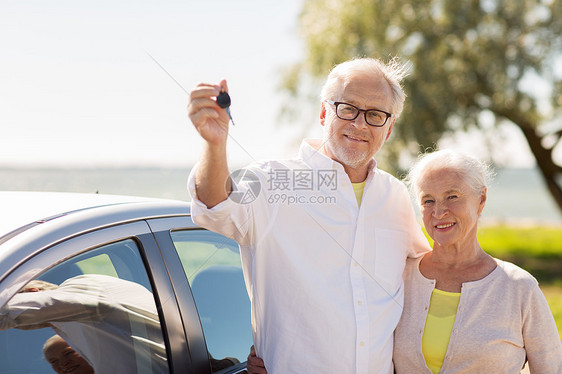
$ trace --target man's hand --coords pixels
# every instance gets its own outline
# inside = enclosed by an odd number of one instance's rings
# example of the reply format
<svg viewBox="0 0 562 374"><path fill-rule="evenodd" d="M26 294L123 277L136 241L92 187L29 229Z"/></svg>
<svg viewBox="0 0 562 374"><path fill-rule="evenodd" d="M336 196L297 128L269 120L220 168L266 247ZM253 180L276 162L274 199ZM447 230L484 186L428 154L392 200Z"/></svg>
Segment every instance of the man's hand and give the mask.
<svg viewBox="0 0 562 374"><path fill-rule="evenodd" d="M222 80L218 85L214 85L203 83L199 84L190 94L188 105L188 114L194 126L204 140L211 146L225 146L227 138L229 119L227 112L223 109L219 107L214 97L218 96L223 91L228 92L226 80Z"/></svg>
<svg viewBox="0 0 562 374"><path fill-rule="evenodd" d="M247 368L248 374L267 374L267 370L266 370L264 362L261 358L257 357L254 346L251 346L251 350L249 355L247 359Z"/></svg>
<svg viewBox="0 0 562 374"><path fill-rule="evenodd" d="M222 91L228 92L227 81L223 80L217 85L201 83L191 92L188 107L188 114L194 126L204 140L203 147L198 168L195 174L195 182L197 198L209 208L213 207L227 199L231 191L231 184L227 162L226 147L228 132L229 117L226 111L219 106L214 98Z"/></svg>

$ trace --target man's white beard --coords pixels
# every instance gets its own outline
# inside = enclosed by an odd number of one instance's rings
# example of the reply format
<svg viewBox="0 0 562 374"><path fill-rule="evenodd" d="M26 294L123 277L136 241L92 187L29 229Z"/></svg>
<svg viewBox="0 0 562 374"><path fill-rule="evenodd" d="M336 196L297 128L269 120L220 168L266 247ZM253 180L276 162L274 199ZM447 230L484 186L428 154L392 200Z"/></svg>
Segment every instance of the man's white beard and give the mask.
<svg viewBox="0 0 562 374"><path fill-rule="evenodd" d="M366 153L361 151L348 149L340 145L334 145L329 142L324 146L328 147L337 160L345 166L352 168L358 168L364 166L371 160L372 156Z"/></svg>

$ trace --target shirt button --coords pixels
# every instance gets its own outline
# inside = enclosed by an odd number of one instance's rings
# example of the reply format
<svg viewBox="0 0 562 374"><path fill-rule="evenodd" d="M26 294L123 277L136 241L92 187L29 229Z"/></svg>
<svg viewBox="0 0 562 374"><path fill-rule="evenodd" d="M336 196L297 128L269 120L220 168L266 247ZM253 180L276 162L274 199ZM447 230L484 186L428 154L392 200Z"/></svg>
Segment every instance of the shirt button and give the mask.
<svg viewBox="0 0 562 374"><path fill-rule="evenodd" d="M353 265L354 267L358 267L359 265L360 264L356 261L354 261Z"/></svg>
<svg viewBox="0 0 562 374"><path fill-rule="evenodd" d="M365 345L365 344L362 340L360 343L361 348L362 347L366 346Z"/></svg>
<svg viewBox="0 0 562 374"><path fill-rule="evenodd" d="M358 306L361 306L363 303L360 299L357 303Z"/></svg>

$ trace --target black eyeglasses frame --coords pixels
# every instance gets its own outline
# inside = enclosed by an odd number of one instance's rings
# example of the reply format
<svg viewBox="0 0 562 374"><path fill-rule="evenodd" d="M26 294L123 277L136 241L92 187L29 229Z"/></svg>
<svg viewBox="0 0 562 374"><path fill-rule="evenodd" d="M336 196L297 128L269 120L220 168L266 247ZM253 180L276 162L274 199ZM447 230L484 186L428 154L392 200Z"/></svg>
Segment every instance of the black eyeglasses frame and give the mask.
<svg viewBox="0 0 562 374"><path fill-rule="evenodd" d="M364 112L364 117L365 121L369 126L376 127L384 127L387 122L389 118L393 118L394 114L389 113L385 111L378 109L361 109L351 104L344 102L338 102L330 100L325 100L326 102L335 106L335 112L337 117L343 120L352 121L356 119L359 116L360 112ZM367 117L367 112L374 111L386 114L386 118L382 125L374 125L368 122ZM357 113L354 117L349 119L347 118L343 118L338 115L338 105L344 104L352 107L356 109Z"/></svg>

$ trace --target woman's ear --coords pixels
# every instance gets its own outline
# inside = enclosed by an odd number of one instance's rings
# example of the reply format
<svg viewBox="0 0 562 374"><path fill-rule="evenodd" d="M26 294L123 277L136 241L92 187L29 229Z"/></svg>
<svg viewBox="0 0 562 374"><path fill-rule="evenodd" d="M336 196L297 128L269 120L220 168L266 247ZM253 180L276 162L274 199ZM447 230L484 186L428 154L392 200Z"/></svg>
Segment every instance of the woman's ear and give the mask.
<svg viewBox="0 0 562 374"><path fill-rule="evenodd" d="M480 203L478 211L479 216L481 214L484 208L487 198L487 188L485 187L483 187L481 192L480 199Z"/></svg>

